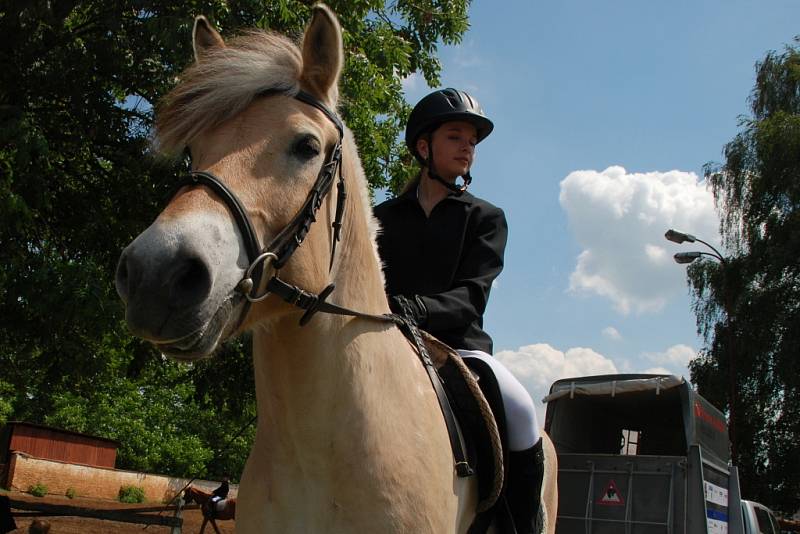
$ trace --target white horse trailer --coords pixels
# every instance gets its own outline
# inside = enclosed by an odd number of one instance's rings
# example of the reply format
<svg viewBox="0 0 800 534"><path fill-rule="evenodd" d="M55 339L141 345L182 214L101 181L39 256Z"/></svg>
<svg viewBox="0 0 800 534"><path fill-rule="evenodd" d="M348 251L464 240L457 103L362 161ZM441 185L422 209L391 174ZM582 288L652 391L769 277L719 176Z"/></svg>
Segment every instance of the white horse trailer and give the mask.
<svg viewBox="0 0 800 534"><path fill-rule="evenodd" d="M702 397L682 378L669 375L628 374L585 377L560 380L553 384L545 400L548 404L545 425L558 453L559 469L558 482L559 496L556 534L744 534L737 468L730 466L728 430L723 414Z"/></svg>

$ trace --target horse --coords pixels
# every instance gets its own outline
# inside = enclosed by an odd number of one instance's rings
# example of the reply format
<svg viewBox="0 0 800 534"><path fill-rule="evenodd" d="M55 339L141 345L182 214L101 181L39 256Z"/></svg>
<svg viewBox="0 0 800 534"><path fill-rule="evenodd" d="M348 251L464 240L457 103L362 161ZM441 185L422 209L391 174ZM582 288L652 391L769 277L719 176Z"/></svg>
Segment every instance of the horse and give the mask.
<svg viewBox="0 0 800 534"><path fill-rule="evenodd" d="M338 82L344 61L342 31L336 16L324 5L316 4L299 46L284 36L270 32L250 32L226 42L204 17L196 18L193 33L194 62L156 109L156 142L159 149L176 155L188 148L193 170L154 222L122 251L116 274L116 288L125 304L128 329L174 359L191 362L211 355L224 340L246 331L252 332L254 375L258 418L256 436L240 480L236 532L464 533L475 517L478 498L476 477L458 477L442 412L428 376L410 343L394 323L375 319L389 314L367 183L353 137L337 116ZM546 470L542 499L547 533L554 533L556 500L555 453L549 439L545 438ZM320 312L338 308L358 309L360 317Z"/></svg>
<svg viewBox="0 0 800 534"><path fill-rule="evenodd" d="M206 525L210 522L216 533L221 534L216 524L216 520L231 520L235 518L236 512L236 498L227 498L220 502L224 505L221 510L211 510L209 502L213 494L199 489L192 486L190 486L184 490L184 499L187 504L194 502L200 506L203 517L200 533L201 534L205 531Z"/></svg>

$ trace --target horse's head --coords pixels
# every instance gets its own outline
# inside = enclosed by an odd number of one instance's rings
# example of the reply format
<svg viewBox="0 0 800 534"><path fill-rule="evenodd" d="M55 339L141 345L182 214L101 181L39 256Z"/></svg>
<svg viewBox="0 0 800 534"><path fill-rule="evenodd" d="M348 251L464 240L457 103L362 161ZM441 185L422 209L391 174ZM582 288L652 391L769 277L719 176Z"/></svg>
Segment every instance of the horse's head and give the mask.
<svg viewBox="0 0 800 534"><path fill-rule="evenodd" d="M186 504L189 504L193 502L199 505L204 504L208 499L209 496L190 485L184 489L183 494L183 498Z"/></svg>
<svg viewBox="0 0 800 534"><path fill-rule="evenodd" d="M192 502L196 502L196 497L195 492L191 486L189 486L183 490L183 499L186 504L191 504Z"/></svg>
<svg viewBox="0 0 800 534"><path fill-rule="evenodd" d="M334 110L338 96L337 84L343 61L341 29L334 15L326 7L317 5L300 48L284 37L269 33L250 33L226 43L202 16L196 20L194 34L195 62L157 109L157 138L161 148L174 153L189 147L194 169L214 176L212 180L201 177L185 183L154 222L122 252L116 275L116 287L126 306L126 318L131 332L154 343L161 351L176 358L190 360L210 355L222 340L254 322L257 317L276 317L294 310L272 298L248 306L246 297L263 295L266 276L251 289L247 286L248 268L264 247L294 241L282 233L297 217L316 182L331 165L332 154L341 141L340 123L327 110ZM326 284L332 233L330 224L317 224L285 266L280 258L281 275L304 287L318 291ZM335 193L321 204L319 218L332 219ZM272 271L273 256L262 257L251 271Z"/></svg>

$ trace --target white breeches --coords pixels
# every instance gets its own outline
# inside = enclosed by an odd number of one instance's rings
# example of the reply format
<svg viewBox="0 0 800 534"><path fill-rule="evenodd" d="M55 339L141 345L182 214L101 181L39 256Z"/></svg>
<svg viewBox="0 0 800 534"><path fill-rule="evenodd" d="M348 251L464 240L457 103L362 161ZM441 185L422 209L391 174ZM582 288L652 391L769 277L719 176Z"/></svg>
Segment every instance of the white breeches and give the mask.
<svg viewBox="0 0 800 534"><path fill-rule="evenodd" d="M538 442L541 437L533 400L523 386L514 376L500 361L483 351L458 349L457 352L464 358L477 358L483 361L492 369L498 383L503 402L508 432L509 447L511 451L521 451L529 449Z"/></svg>

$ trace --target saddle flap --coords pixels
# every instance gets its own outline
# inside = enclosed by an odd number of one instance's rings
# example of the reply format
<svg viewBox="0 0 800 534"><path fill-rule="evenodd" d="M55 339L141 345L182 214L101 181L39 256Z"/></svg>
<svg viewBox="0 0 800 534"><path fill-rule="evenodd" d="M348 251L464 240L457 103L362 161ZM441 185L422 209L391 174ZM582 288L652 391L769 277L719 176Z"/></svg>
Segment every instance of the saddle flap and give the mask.
<svg viewBox="0 0 800 534"><path fill-rule="evenodd" d="M479 384L478 375L472 372L458 353L450 347L421 329L420 333L430 357L442 378L449 398L464 433L468 438L469 460L480 465L478 472L479 495L478 514L488 510L496 503L502 492L504 479L504 447L495 413L499 414L502 421L504 412L501 404L498 411L493 412L493 407L482 390L483 383ZM492 397L500 399L499 388L493 376L485 381L485 385L494 384Z"/></svg>

